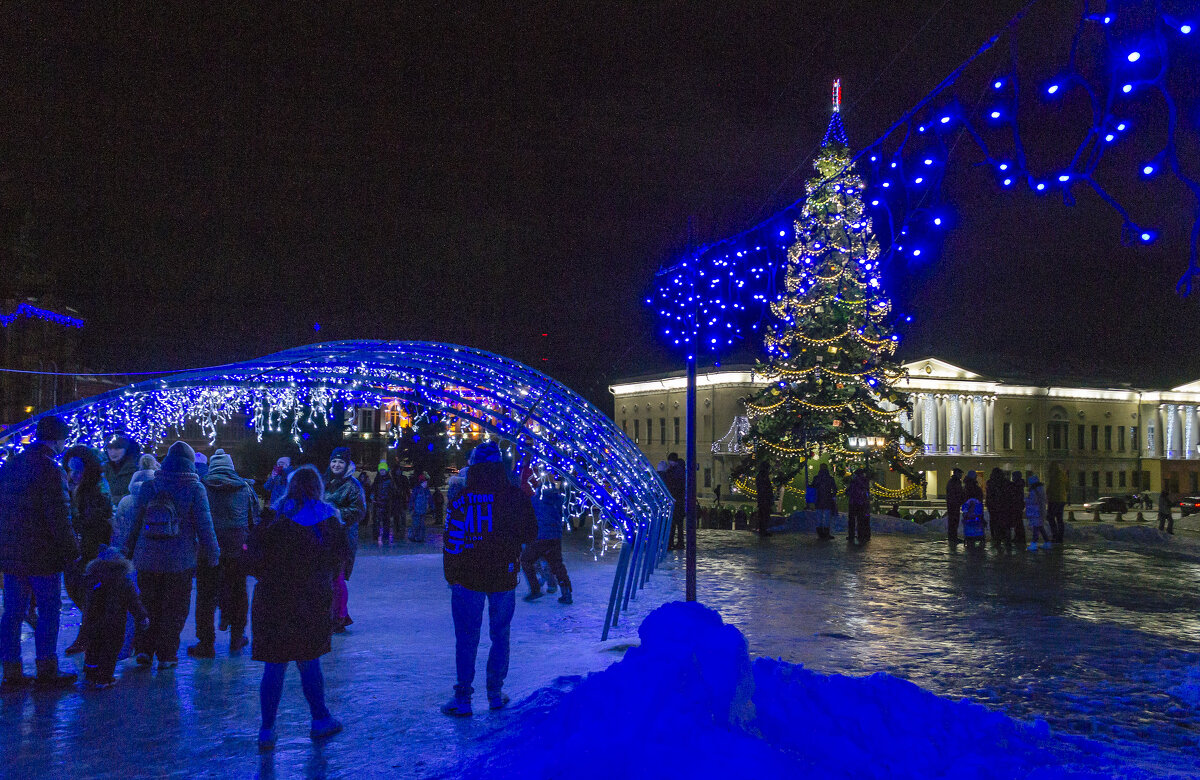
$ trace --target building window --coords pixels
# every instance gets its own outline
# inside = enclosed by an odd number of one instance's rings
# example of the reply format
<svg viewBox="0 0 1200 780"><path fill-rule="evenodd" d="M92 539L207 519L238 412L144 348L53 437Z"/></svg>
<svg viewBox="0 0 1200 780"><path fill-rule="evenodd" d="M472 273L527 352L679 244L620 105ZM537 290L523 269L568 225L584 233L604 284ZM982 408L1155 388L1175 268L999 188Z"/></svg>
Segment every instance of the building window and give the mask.
<svg viewBox="0 0 1200 780"><path fill-rule="evenodd" d="M1131 474L1131 486L1135 489L1140 489L1140 473L1137 471L1133 471Z"/></svg>
<svg viewBox="0 0 1200 780"><path fill-rule="evenodd" d="M1105 474L1105 488L1113 488L1113 472L1107 471Z"/></svg>
<svg viewBox="0 0 1200 780"><path fill-rule="evenodd" d="M665 446L667 443L667 431L666 418L660 418L660 444Z"/></svg>
<svg viewBox="0 0 1200 780"><path fill-rule="evenodd" d="M712 488L712 468L704 468L704 488Z"/></svg>
<svg viewBox="0 0 1200 780"><path fill-rule="evenodd" d="M1092 486L1098 490L1100 486L1100 471L1092 471Z"/></svg>
<svg viewBox="0 0 1200 780"><path fill-rule="evenodd" d="M674 421L674 444L679 446L680 442L680 418L675 416Z"/></svg>
<svg viewBox="0 0 1200 780"><path fill-rule="evenodd" d="M1094 424L1091 428L1091 451L1098 451L1099 431L1099 426Z"/></svg>
<svg viewBox="0 0 1200 780"><path fill-rule="evenodd" d="M1150 486L1150 482L1149 471L1143 471L1142 474L1141 485L1143 490L1149 490Z"/></svg>
<svg viewBox="0 0 1200 780"><path fill-rule="evenodd" d="M646 431L647 445L652 445L653 441L652 442L653 420L651 419L646 419Z"/></svg>
<svg viewBox="0 0 1200 780"><path fill-rule="evenodd" d="M1012 424L1008 422L1003 422L1003 446L1005 450L1013 450L1013 437Z"/></svg>
<svg viewBox="0 0 1200 780"><path fill-rule="evenodd" d="M705 431L711 431L711 414L707 413L703 415L702 430Z"/></svg>
<svg viewBox="0 0 1200 780"><path fill-rule="evenodd" d="M1034 432L1033 434L1034 427L1032 423L1025 423L1025 448L1028 452L1034 449Z"/></svg>
<svg viewBox="0 0 1200 780"><path fill-rule="evenodd" d="M1077 426L1078 436L1077 449L1082 452L1085 448L1085 426L1081 424Z"/></svg>
<svg viewBox="0 0 1200 780"><path fill-rule="evenodd" d="M1200 474L1193 472L1190 475L1191 493L1194 494L1200 492Z"/></svg>
<svg viewBox="0 0 1200 780"><path fill-rule="evenodd" d="M622 430L625 435L628 436L628 424L627 419L623 418L621 422Z"/></svg>
<svg viewBox="0 0 1200 780"><path fill-rule="evenodd" d="M1126 487L1126 472L1122 471L1118 473L1118 486L1122 488Z"/></svg>
<svg viewBox="0 0 1200 780"><path fill-rule="evenodd" d="M1117 426L1117 449L1122 452L1126 450L1125 435L1125 426Z"/></svg>
<svg viewBox="0 0 1200 780"><path fill-rule="evenodd" d="M1081 471L1078 475L1078 485L1081 489L1086 487L1086 473Z"/></svg>
<svg viewBox="0 0 1200 780"><path fill-rule="evenodd" d="M1134 426L1130 426L1130 449L1135 452L1139 451L1138 434L1138 427Z"/></svg>
<svg viewBox="0 0 1200 780"><path fill-rule="evenodd" d="M1112 437L1113 431L1113 427L1110 425L1105 425L1104 431L1105 451L1112 451L1113 447Z"/></svg>
<svg viewBox="0 0 1200 780"><path fill-rule="evenodd" d="M1052 450L1060 451L1064 451L1068 448L1069 428L1069 424L1065 422L1052 422L1048 424L1048 433Z"/></svg>
<svg viewBox="0 0 1200 780"><path fill-rule="evenodd" d="M635 443L640 444L640 419L634 419L634 439Z"/></svg>

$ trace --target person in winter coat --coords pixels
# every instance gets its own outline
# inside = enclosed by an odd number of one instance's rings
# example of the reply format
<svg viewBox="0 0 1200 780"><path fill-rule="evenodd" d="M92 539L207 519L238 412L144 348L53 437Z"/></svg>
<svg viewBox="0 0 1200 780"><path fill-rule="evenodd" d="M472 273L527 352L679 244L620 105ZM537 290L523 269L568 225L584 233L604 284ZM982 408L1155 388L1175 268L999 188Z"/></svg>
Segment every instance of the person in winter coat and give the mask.
<svg viewBox="0 0 1200 780"><path fill-rule="evenodd" d="M856 536L860 544L864 544L870 540L871 533L870 526L870 476L866 469L860 467L854 473L847 487L848 509L848 538L850 542L854 541Z"/></svg>
<svg viewBox="0 0 1200 780"><path fill-rule="evenodd" d="M125 638L127 621L131 615L137 627L144 631L149 625L149 618L140 598L132 564L113 547L105 546L99 550L96 558L88 564L85 574L88 598L81 634L86 647L84 666L84 686L94 690L106 689L115 682L114 673Z"/></svg>
<svg viewBox="0 0 1200 780"><path fill-rule="evenodd" d="M1068 477L1065 467L1059 462L1054 462L1051 466L1046 492L1048 507L1046 522L1052 542L1057 543L1062 543L1064 538L1064 525L1063 514L1068 498Z"/></svg>
<svg viewBox="0 0 1200 780"><path fill-rule="evenodd" d="M1023 518L1025 507L1025 482L1020 471L1013 471L1011 478L1010 485L1008 489L1007 515L1006 519L1012 532L1012 543L1024 547L1026 543L1026 533Z"/></svg>
<svg viewBox="0 0 1200 780"><path fill-rule="evenodd" d="M208 458L204 453L196 451L194 456L194 460L196 473L199 479L203 480L207 474L208 468Z"/></svg>
<svg viewBox="0 0 1200 780"><path fill-rule="evenodd" d="M1173 510L1176 501L1170 490L1169 482L1164 478L1158 504L1157 513L1157 517L1160 531L1164 531L1170 535L1174 535L1173 527L1174 521Z"/></svg>
<svg viewBox="0 0 1200 780"><path fill-rule="evenodd" d="M118 503L129 491L129 483L134 473L139 470L140 446L128 436L118 435L112 438L106 446L106 460L104 464L104 476L108 484L113 504Z"/></svg>
<svg viewBox="0 0 1200 780"><path fill-rule="evenodd" d="M1009 481L999 467L994 467L986 483L986 498L985 505L990 517L991 533L993 544L998 546L1002 543L1011 542L1011 537L1007 522L1008 508Z"/></svg>
<svg viewBox="0 0 1200 780"><path fill-rule="evenodd" d="M196 604L195 621L198 644L188 648L189 657L215 658L215 641L214 616L219 601L223 619L230 627L230 655L238 655L250 643L244 634L248 617L247 587L243 556L249 533L258 520L259 506L252 482L237 475L231 456L218 449L209 460L207 475L201 480L207 494L215 533L221 553L218 565L214 567L198 565L196 576Z"/></svg>
<svg viewBox="0 0 1200 780"><path fill-rule="evenodd" d="M958 533L961 507L966 501L962 480L963 471L959 468L953 468L946 490L947 524L947 531L948 541L952 544L959 542Z"/></svg>
<svg viewBox="0 0 1200 780"><path fill-rule="evenodd" d="M757 531L760 537L767 537L771 535L768 528L774 504L774 486L771 479L769 464L764 462L760 466L756 477Z"/></svg>
<svg viewBox="0 0 1200 780"><path fill-rule="evenodd" d="M960 509L964 540L968 548L983 545L985 536L984 498L982 490L977 481L977 473L971 469L967 474L962 487L964 501Z"/></svg>
<svg viewBox="0 0 1200 780"><path fill-rule="evenodd" d="M392 494L393 516L394 525L392 538L396 540L407 537L407 509L410 498L410 482L402 469L398 468L389 472L390 478L390 490ZM445 516L438 518L439 522L444 524Z"/></svg>
<svg viewBox="0 0 1200 780"><path fill-rule="evenodd" d="M524 600L533 601L542 597L543 593L539 584L536 564L540 558L547 562L551 574L562 589L558 602L569 605L573 603L572 585L562 557L562 520L564 504L563 493L553 486L547 486L531 499L537 522L537 538L525 546L520 561L531 591Z"/></svg>
<svg viewBox="0 0 1200 780"><path fill-rule="evenodd" d="M1038 537L1041 536L1043 540L1042 549L1051 547L1050 538L1044 530L1044 523L1047 513L1047 500L1045 487L1036 475L1030 474L1028 481L1028 490L1024 502L1024 514L1028 521L1032 540L1028 549L1032 551L1038 549Z"/></svg>
<svg viewBox="0 0 1200 780"><path fill-rule="evenodd" d="M138 471L156 471L160 468L160 464L153 454L147 453L143 453L138 459Z"/></svg>
<svg viewBox="0 0 1200 780"><path fill-rule="evenodd" d="M379 462L377 476L374 483L372 497L372 536L378 545L391 544L393 540L393 522L395 514L395 504L396 492L393 488L393 482L387 460Z"/></svg>
<svg viewBox="0 0 1200 780"><path fill-rule="evenodd" d="M428 477L422 473L416 480L416 485L410 490L409 510L411 514L411 521L408 534L408 541L422 544L425 540L426 524L425 517L432 509L432 494L428 486Z"/></svg>
<svg viewBox="0 0 1200 780"><path fill-rule="evenodd" d="M493 442L484 442L472 455L474 465L469 466L465 491L451 503L443 553L445 578L451 587L451 608L455 628L457 681L453 698L440 709L445 714L458 717L471 716L475 666L485 601L488 605L491 646L488 656L486 682L489 708L502 709L510 699L501 691L509 666L510 623L513 616L521 545L535 540L538 534L537 521L531 499L509 483L498 446Z"/></svg>
<svg viewBox="0 0 1200 780"><path fill-rule="evenodd" d="M672 512L671 528L668 539L668 550L683 549L685 545L685 518L686 508L685 499L687 470L684 461L680 459L677 453L669 453L667 460L667 467L662 477L667 489L674 501Z"/></svg>
<svg viewBox="0 0 1200 780"><path fill-rule="evenodd" d="M66 447L70 429L60 417L49 415L38 420L35 441L21 452L12 456L0 470L0 569L3 573L3 615L0 619L0 659L3 663L3 680L0 684L0 692L15 692L32 685L46 689L60 689L73 684L76 674L59 671L57 649L61 604L62 572L79 557L79 547L71 523L71 501L66 475L56 460ZM35 629L36 680L24 674L21 655L21 628L32 598L36 598L38 613Z"/></svg>
<svg viewBox="0 0 1200 780"><path fill-rule="evenodd" d="M815 499L814 504L817 517L817 534L819 538L827 540L833 538L831 527L832 518L837 512L836 498L837 494L837 485L829 470L828 464L822 463L818 473L811 486L815 492Z"/></svg>
<svg viewBox="0 0 1200 780"><path fill-rule="evenodd" d="M72 502L72 526L80 541L80 558L70 566L64 574L64 583L69 596L86 618L88 594L84 579L84 569L98 555L100 548L111 544L113 507L99 456L90 448L77 444L65 452L62 460L66 466ZM85 651L86 645L81 626L80 634L64 652L69 656Z"/></svg>
<svg viewBox="0 0 1200 780"><path fill-rule="evenodd" d="M220 550L213 527L207 492L195 472L194 450L185 442L175 441L154 478L142 484L135 499L134 520L124 547L125 556L134 562L143 599L150 619L149 627L134 639L138 666L148 667L156 656L159 670L177 666L180 636L190 610L192 578L198 564L216 566L220 559Z"/></svg>
<svg viewBox="0 0 1200 780"><path fill-rule="evenodd" d="M270 475L263 485L268 499L268 506L275 507L286 494L288 479L291 469L291 457L283 456L278 459Z"/></svg>
<svg viewBox="0 0 1200 780"><path fill-rule="evenodd" d="M133 524L137 492L143 484L154 478L156 471L146 470L140 470L134 474L129 483L129 493L118 502L113 517L113 532L111 545L119 550L123 550Z"/></svg>
<svg viewBox="0 0 1200 780"><path fill-rule="evenodd" d="M365 494L362 486L353 475L353 464L349 449L345 447L338 447L332 452L327 473L324 478L324 501L337 509L345 530L347 541L345 557L341 569L334 582L334 633L341 633L353 622L348 612L348 591L347 582L352 574L358 543L360 522L364 519L366 512Z"/></svg>
<svg viewBox="0 0 1200 780"><path fill-rule="evenodd" d="M251 532L246 558L250 572L256 577L252 609L252 658L265 664L260 690L262 720L258 740L260 751L273 750L277 739L276 718L288 663L296 663L311 716L310 738L320 740L342 731L342 724L331 715L325 703L324 684L319 658L331 650L333 583L335 575L343 570L349 542L336 508L321 500L326 491L320 476L312 466L302 466L291 473L287 491L275 510L264 513L263 521Z"/></svg>

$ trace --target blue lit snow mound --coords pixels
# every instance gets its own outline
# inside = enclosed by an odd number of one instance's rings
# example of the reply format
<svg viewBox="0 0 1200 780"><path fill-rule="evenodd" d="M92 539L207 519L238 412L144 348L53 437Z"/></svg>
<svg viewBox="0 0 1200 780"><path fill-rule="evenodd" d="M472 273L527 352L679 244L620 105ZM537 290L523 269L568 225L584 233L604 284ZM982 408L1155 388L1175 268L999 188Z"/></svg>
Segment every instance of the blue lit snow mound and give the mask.
<svg viewBox="0 0 1200 780"><path fill-rule="evenodd" d="M475 760L454 773L455 777L588 778L720 778L725 777L922 778L1052 778L1108 775L1063 769L1062 757L1050 754L1054 741L1045 723L1026 724L972 703L949 701L882 672L865 678L823 675L773 659L750 660L744 636L714 611L695 603L675 602L651 612L640 627L641 646L629 649L624 658L604 671L590 675L569 692L553 689L539 690L512 713L506 736L488 756Z"/></svg>

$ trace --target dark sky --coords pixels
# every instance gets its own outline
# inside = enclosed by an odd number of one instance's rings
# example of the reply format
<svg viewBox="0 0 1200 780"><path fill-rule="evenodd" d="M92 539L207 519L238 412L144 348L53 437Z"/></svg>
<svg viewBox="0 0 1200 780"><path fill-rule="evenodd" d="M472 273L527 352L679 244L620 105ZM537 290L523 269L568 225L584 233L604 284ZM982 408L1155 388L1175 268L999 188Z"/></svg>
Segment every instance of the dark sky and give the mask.
<svg viewBox="0 0 1200 780"><path fill-rule="evenodd" d="M863 1L845 3L501 3L479 11L448 4L181 4L92 4L74 16L30 2L3 5L0 88L0 224L7 249L28 214L40 267L54 274L56 294L86 316L85 355L96 370L164 370L245 359L311 341L359 338L448 340L500 352L547 371L598 402L614 378L673 366L641 301L655 269L694 240L707 243L744 228L798 196L827 121L829 82L842 77L851 143L871 141L1025 2ZM1140 384L1200 378L1200 363L1191 357L1200 329L1196 302L1175 297L1174 282L1187 263L1183 238L1142 252L1120 246L1118 220L1089 200L1072 209L1026 196L1001 197L969 165L949 177L961 224L937 266L894 272L897 303L918 317L906 335L905 357L935 353L985 372L999 366L1049 372L1113 372ZM1067 46L1078 13L1076 3L1045 2L1033 22L1048 63Z"/></svg>

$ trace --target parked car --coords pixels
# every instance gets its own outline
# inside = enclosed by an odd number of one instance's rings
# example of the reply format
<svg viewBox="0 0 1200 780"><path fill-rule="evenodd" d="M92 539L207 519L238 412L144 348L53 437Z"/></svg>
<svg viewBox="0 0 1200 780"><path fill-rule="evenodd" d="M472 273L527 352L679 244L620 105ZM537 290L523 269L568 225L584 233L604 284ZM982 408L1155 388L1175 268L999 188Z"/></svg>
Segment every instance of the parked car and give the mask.
<svg viewBox="0 0 1200 780"><path fill-rule="evenodd" d="M1088 512L1121 513L1129 511L1130 502L1126 496L1105 496L1083 504L1083 509Z"/></svg>
<svg viewBox="0 0 1200 780"><path fill-rule="evenodd" d="M1200 496L1194 495L1180 497L1179 504L1181 512L1181 516L1186 516L1200 512Z"/></svg>

